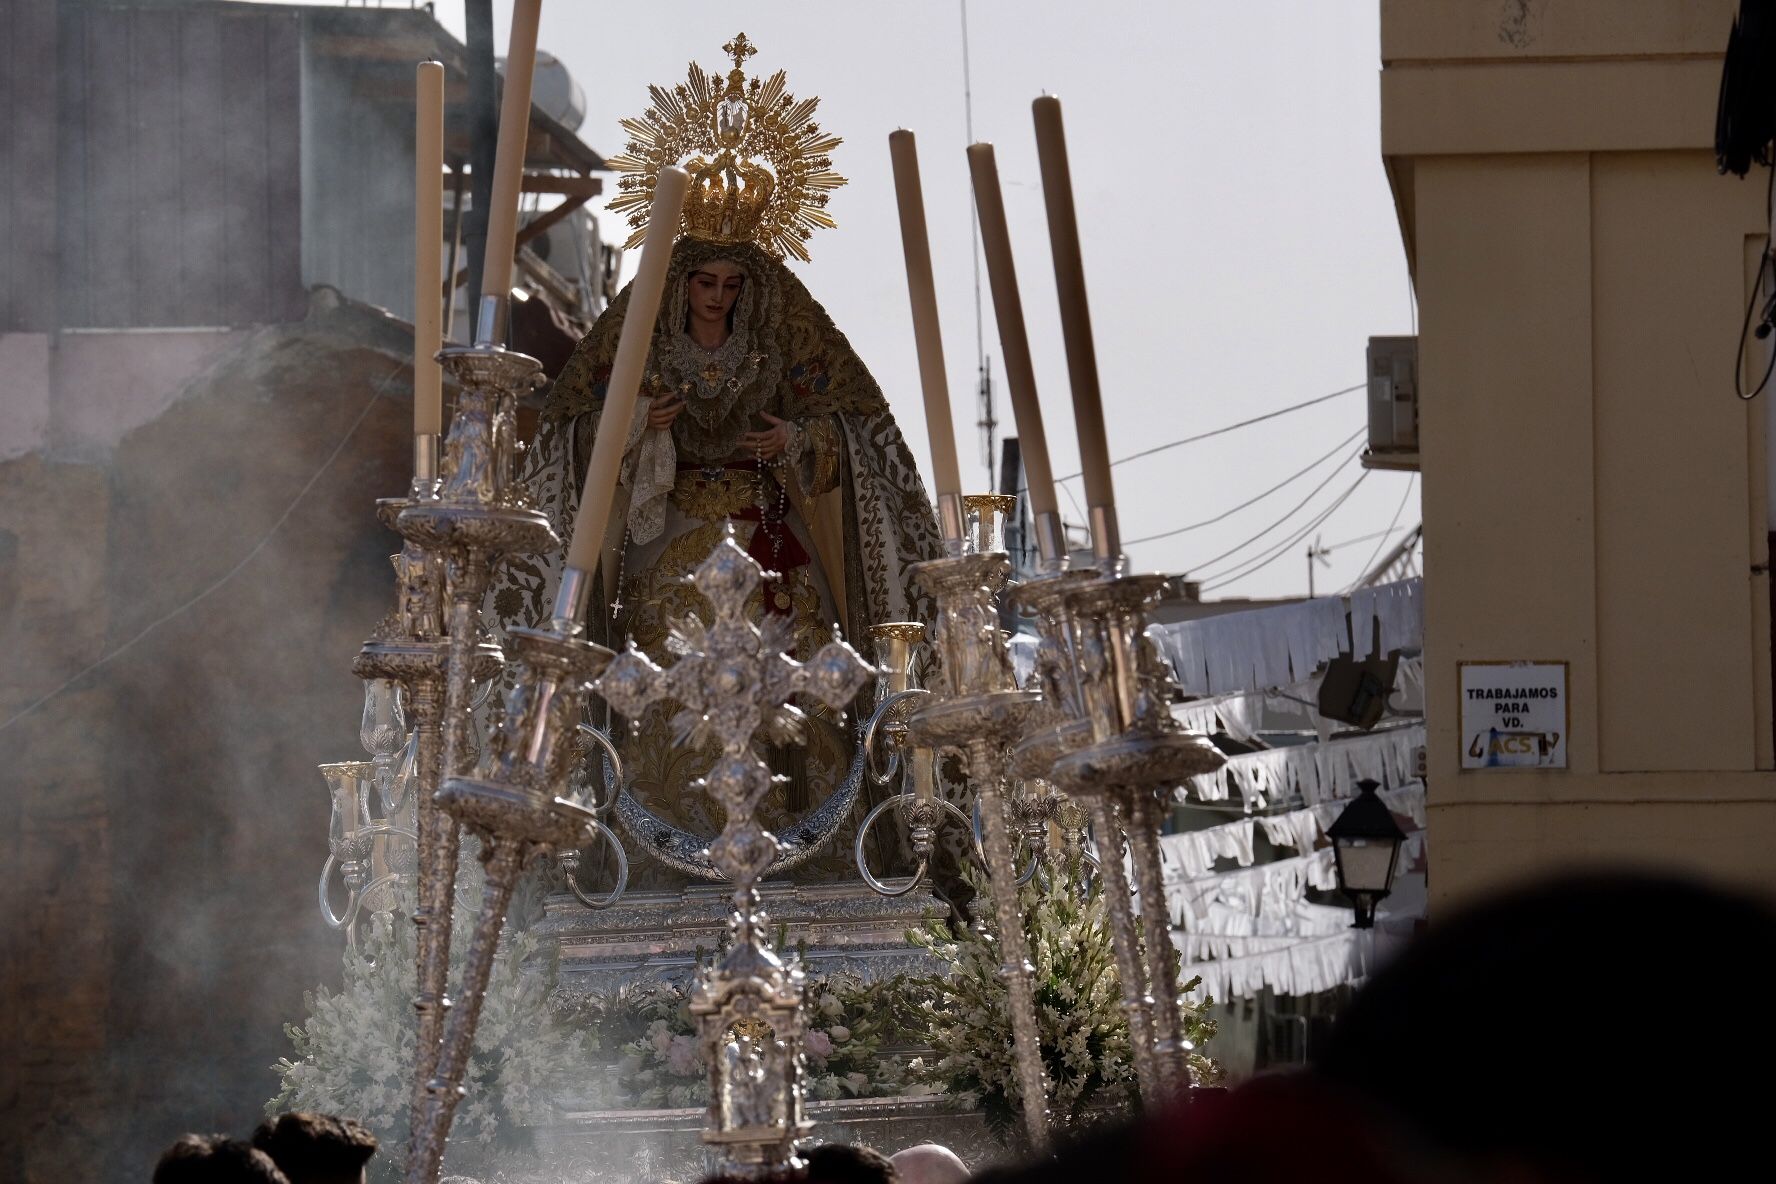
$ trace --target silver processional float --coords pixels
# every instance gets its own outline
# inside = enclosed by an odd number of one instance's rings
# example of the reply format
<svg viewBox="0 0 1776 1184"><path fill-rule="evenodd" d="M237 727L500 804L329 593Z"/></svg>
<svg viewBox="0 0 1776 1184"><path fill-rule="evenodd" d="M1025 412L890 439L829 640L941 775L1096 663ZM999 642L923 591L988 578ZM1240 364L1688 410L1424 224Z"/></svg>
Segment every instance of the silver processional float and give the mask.
<svg viewBox="0 0 1776 1184"><path fill-rule="evenodd" d="M604 898L574 890L588 907L608 907L622 894L627 857L604 816L627 803L616 746L585 722L591 692L628 717L655 700L676 702L684 728L717 741L722 755L695 787L719 801L728 821L719 837L669 835L673 865L734 885L730 945L694 984L691 1005L711 1079L705 1138L740 1176L792 1167L808 1129L802 1093L803 973L771 943L756 884L824 843L855 802L861 778L904 786L864 818L854 848L860 875L881 894L907 892L929 873L937 833L946 823L966 828L987 871L1009 996L1026 1132L1034 1146L1047 1140L1046 1085L1018 890L1054 852L1081 859L1088 820L1111 925L1141 1096L1149 1101L1190 1084L1157 842L1170 787L1222 764L1220 752L1171 717L1169 676L1143 630L1161 577L1128 575L1120 550L1059 100L1035 101L1036 128L1092 530L1092 563L1069 571L990 145L968 151L1026 467L1040 560L1034 578L1012 586L1003 525L1015 498L960 493L913 134L890 136L945 554L913 568L936 608L933 624L886 622L872 628L878 668L838 640L798 664L787 632L747 619L745 598L767 574L728 537L692 577L715 617L677 622L686 652L666 671L632 649L620 657L585 639L582 621L672 247L671 232L646 236L561 582L548 621L507 631L505 653L481 618L488 583L504 556L542 553L563 543L514 475L517 400L543 380L539 362L502 346L540 0L519 0L513 13L482 297L473 346L444 348L433 311L416 315L414 478L405 496L378 502L379 517L400 532L395 605L352 664L368 685L363 740L373 759L323 767L335 811L321 907L349 936L362 910L388 911L411 842L418 949L418 1024L407 1184L436 1184L501 929L520 873L536 859L602 840L616 849L618 883ZM797 695L839 712L873 678L877 688L847 789L799 844L784 845L754 815L773 778L754 741L796 735ZM723 152L680 169L666 154L648 164L648 225L678 228L689 188L700 218L730 217L767 174L746 160L749 104L738 79L753 49L742 33L724 48L736 61L727 92L680 96ZM462 827L475 834L486 875L461 983L448 993L450 926ZM442 68L427 62L419 73L419 243L425 248L428 203L440 204ZM864 835L891 810L907 829L916 863L912 877L887 884L864 861ZM999 620L1004 600L1037 622L1035 676L1019 685ZM972 813L943 795L934 766L943 750L962 754ZM440 386L422 379L434 360L455 378L460 393L440 457ZM474 710L501 673L508 691L478 754ZM416 307L438 302L437 251L420 249ZM574 792L575 770L588 762L602 768L602 801ZM341 914L327 902L327 877L337 866L349 891ZM836 144L801 114L809 148ZM821 192L808 223L830 226Z"/></svg>

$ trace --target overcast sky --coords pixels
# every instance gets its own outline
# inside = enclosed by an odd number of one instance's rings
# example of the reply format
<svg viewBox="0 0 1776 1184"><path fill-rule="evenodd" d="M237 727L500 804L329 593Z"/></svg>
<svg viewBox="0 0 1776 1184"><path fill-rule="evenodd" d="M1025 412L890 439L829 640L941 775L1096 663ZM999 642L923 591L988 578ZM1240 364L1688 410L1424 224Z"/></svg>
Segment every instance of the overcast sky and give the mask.
<svg viewBox="0 0 1776 1184"><path fill-rule="evenodd" d="M1112 457L1118 457L1362 382L1366 337L1413 331L1411 295L1393 206L1379 155L1378 16L1376 3L1137 3L1120 0L973 0L967 5L975 138L995 142L1056 473L1078 469L1029 101L1046 90L1063 98ZM680 82L689 59L720 69L722 43L743 29L759 49L751 70L787 69L792 94L820 97L819 123L845 140L833 159L850 183L831 198L839 229L817 233L800 273L879 379L922 465L928 453L887 147L888 132L903 125L917 133L965 487L985 488L974 392L977 370L961 14L959 0L843 4L781 1L624 4L547 0L538 44L567 64L588 99L581 137L605 155L623 150L617 119L644 111L647 84ZM1212 518L1280 482L1364 426L1364 396L1359 394L1115 468L1126 540ZM1345 491L1362 471L1354 461L1332 473L1360 439L1305 477L1215 524L1129 548L1135 567L1215 576L1262 557ZM1374 472L1316 532L1329 545L1418 521L1417 484L1405 473ZM1307 537L1264 567L1208 594L1271 597L1305 592ZM1337 546L1317 579L1320 593L1355 581L1382 539ZM1212 562L1277 522L1329 474L1332 480L1289 520L1253 545ZM441 0L437 16L462 37L461 0ZM989 294L982 294L987 354L999 353ZM511 2L495 0L496 39L503 53ZM1000 388L1001 432L1013 431L1008 395ZM605 215L604 234L622 238L624 227Z"/></svg>

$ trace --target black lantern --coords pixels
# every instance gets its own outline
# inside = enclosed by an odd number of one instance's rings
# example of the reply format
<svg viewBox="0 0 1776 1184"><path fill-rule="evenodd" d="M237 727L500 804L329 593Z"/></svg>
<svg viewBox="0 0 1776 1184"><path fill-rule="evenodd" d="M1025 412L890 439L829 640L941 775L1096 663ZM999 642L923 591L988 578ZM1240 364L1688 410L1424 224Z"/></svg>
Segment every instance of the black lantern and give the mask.
<svg viewBox="0 0 1776 1184"><path fill-rule="evenodd" d="M1376 904L1391 892L1400 847L1406 837L1390 810L1377 794L1378 782L1366 779L1358 783L1360 792L1325 832L1333 842L1338 884L1341 892L1354 904L1356 928L1372 928Z"/></svg>

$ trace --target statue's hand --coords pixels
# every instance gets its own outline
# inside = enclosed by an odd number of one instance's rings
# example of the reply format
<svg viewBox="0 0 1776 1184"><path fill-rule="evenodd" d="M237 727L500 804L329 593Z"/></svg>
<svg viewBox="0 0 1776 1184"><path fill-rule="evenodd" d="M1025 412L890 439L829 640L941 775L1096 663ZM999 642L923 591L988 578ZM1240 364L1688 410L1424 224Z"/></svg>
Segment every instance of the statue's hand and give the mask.
<svg viewBox="0 0 1776 1184"><path fill-rule="evenodd" d="M647 426L651 429L669 429L686 404L681 396L668 394L656 397L650 406L647 415Z"/></svg>
<svg viewBox="0 0 1776 1184"><path fill-rule="evenodd" d="M792 426L786 421L761 410L760 416L771 425L767 430L746 432L741 438L742 446L764 460L772 460L781 455L788 447Z"/></svg>

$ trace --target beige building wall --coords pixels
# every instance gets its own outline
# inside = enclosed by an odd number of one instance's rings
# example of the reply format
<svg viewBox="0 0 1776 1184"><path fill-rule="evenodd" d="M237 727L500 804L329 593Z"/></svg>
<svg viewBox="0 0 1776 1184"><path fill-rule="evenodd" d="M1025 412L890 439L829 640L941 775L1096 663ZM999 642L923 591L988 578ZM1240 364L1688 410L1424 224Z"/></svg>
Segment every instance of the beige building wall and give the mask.
<svg viewBox="0 0 1776 1184"><path fill-rule="evenodd" d="M1382 144L1419 300L1432 910L1512 878L1603 860L1673 866L1776 893L1776 776L1772 740L1765 442L1767 396L1748 405L1735 398L1731 375L1744 309L1767 230L1764 170L1745 180L1717 175L1711 145L1721 62L1735 7L1731 0L1382 0ZM1461 771L1458 661L1565 660L1569 665L1570 769Z"/></svg>

